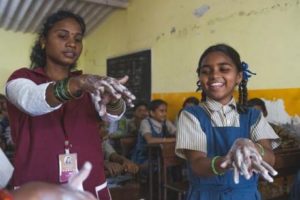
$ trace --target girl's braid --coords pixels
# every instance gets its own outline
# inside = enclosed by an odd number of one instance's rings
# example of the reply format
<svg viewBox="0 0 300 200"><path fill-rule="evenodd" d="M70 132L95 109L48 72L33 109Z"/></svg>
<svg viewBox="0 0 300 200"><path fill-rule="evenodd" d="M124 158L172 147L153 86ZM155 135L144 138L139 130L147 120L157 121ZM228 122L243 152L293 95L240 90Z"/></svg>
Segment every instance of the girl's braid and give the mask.
<svg viewBox="0 0 300 200"><path fill-rule="evenodd" d="M241 113L245 113L247 110L247 103L248 95L247 84L247 80L243 79L239 85L239 100L238 105L237 109L238 107L238 112Z"/></svg>

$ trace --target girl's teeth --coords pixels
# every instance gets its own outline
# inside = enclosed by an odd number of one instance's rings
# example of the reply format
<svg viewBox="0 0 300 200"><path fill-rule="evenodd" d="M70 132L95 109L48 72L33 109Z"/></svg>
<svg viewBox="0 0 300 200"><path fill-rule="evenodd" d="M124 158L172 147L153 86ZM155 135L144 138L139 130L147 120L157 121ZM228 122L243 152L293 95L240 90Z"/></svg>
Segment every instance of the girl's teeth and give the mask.
<svg viewBox="0 0 300 200"><path fill-rule="evenodd" d="M224 84L220 83L212 83L211 86L222 86Z"/></svg>

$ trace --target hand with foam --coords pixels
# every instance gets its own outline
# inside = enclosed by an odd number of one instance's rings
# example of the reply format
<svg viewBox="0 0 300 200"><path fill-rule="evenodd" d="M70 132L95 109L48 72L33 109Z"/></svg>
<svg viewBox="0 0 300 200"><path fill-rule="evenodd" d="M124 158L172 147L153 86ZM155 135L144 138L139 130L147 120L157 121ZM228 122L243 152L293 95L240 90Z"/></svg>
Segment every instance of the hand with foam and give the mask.
<svg viewBox="0 0 300 200"><path fill-rule="evenodd" d="M244 138L240 138L236 140L227 154L224 161L221 165L221 167L225 168L229 166L233 167L234 173L234 182L239 184L239 175L243 175L246 179L250 179L254 172L259 174L266 180L273 183L273 179L270 175L274 176L278 174L268 163L264 161L262 157L257 150L255 144L251 140Z"/></svg>
<svg viewBox="0 0 300 200"><path fill-rule="evenodd" d="M132 101L135 100L135 96L123 85L128 81L128 76L124 76L123 78L119 80L109 77L103 77L91 75L90 74L87 78L86 76L84 87L91 93L93 101L94 101L95 107L98 112L100 116L104 116L106 114L107 110L107 104L115 104L112 102L116 102L121 99L125 101L128 106L133 107L133 105Z"/></svg>

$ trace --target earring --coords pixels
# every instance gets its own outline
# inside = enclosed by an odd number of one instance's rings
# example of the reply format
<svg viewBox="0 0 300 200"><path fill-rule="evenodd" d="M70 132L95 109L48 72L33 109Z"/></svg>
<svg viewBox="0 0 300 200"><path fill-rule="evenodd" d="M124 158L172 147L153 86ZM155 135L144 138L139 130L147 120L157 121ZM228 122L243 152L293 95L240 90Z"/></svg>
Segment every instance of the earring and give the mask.
<svg viewBox="0 0 300 200"><path fill-rule="evenodd" d="M200 80L199 79L196 83L197 88L196 91L197 92L201 90L202 90L202 88Z"/></svg>

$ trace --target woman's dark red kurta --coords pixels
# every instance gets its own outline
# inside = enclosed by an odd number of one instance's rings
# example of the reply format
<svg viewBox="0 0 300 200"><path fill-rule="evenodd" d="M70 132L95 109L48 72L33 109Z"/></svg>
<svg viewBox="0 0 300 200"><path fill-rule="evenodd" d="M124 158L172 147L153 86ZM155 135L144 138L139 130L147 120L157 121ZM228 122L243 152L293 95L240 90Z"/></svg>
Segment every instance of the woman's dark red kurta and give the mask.
<svg viewBox="0 0 300 200"><path fill-rule="evenodd" d="M95 110L94 105L89 94L85 94L82 98L64 103L58 110L39 116L33 117L25 113L10 103L8 105L9 117L13 139L16 145L16 150L14 160L14 165L15 169L12 180L12 186L19 186L30 181L44 181L54 183L59 183L59 176L58 155L64 153L64 142L65 138L64 134L63 127L68 135L71 144L70 153L78 153L78 167L80 169L85 161L90 161L93 166L92 172L84 183L84 189L96 194L95 187L105 183L105 177L103 167L103 156L101 148L101 140L98 133L97 120L97 113ZM9 79L9 81L19 78L24 78L29 79L38 84L46 83L51 81L46 75L41 67L33 70L23 68L14 72ZM106 188L97 194L101 200L109 199L109 195ZM81 74L81 72L73 72L72 77ZM33 95L31 98L35 98Z"/></svg>

